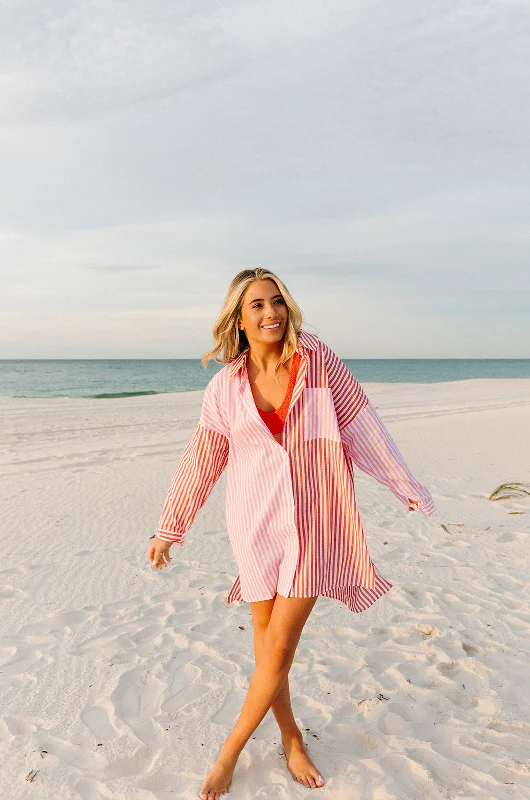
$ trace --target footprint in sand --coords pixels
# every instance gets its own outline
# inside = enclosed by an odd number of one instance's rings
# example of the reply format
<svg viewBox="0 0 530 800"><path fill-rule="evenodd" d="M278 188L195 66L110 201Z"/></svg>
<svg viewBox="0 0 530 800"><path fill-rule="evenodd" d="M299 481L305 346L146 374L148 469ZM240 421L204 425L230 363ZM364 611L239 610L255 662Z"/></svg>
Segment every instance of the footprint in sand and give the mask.
<svg viewBox="0 0 530 800"><path fill-rule="evenodd" d="M416 759L410 758L404 754L392 753L385 759L385 768L388 772L388 779L391 783L396 797L412 800L424 800L428 798L437 798L441 797L430 773L422 764L418 763L418 755L414 754Z"/></svg>
<svg viewBox="0 0 530 800"><path fill-rule="evenodd" d="M160 708L160 702L165 690L165 683L154 674L149 674L147 666L139 666L127 671L120 676L117 687L112 693L110 699L113 705L115 717L130 728L140 741L150 746L160 746L162 741L162 734L160 726L155 718ZM162 669L157 665L156 669Z"/></svg>
<svg viewBox="0 0 530 800"><path fill-rule="evenodd" d="M5 741L10 741L13 737L20 736L27 736L34 733L37 729L35 725L29 722L25 719L21 717L5 716L0 722L0 740Z"/></svg>
<svg viewBox="0 0 530 800"><path fill-rule="evenodd" d="M44 618L38 622L27 625L22 628L19 633L23 635L48 633L56 631L63 632L67 629L86 621L94 616L94 612L82 611L77 610L60 614Z"/></svg>
<svg viewBox="0 0 530 800"><path fill-rule="evenodd" d="M0 598L5 599L21 599L27 597L27 592L17 588L9 584L5 584L0 587Z"/></svg>
<svg viewBox="0 0 530 800"><path fill-rule="evenodd" d="M351 720L351 709L345 708L338 711L333 717L335 721L323 727L322 734L329 741L333 741L333 749L335 753L347 754L349 758L353 757L366 758L377 757L377 751L383 751L383 737L374 735L353 724Z"/></svg>
<svg viewBox="0 0 530 800"><path fill-rule="evenodd" d="M472 657L482 655L482 649L470 643L462 642L462 648L467 655L467 656Z"/></svg>
<svg viewBox="0 0 530 800"><path fill-rule="evenodd" d="M216 724L221 725L227 728L235 724L240 712L245 699L245 692L230 690L227 694L221 707L209 718Z"/></svg>
<svg viewBox="0 0 530 800"><path fill-rule="evenodd" d="M88 707L80 713L80 717L83 722L100 742L107 742L113 740L118 734L116 727L111 723L110 718L114 711L112 704L107 700L103 699L98 701L95 705Z"/></svg>
<svg viewBox="0 0 530 800"><path fill-rule="evenodd" d="M175 671L171 683L166 692L161 706L162 710L168 713L174 713L182 711L191 704L195 704L199 699L216 687L205 683L202 679L202 670L191 664L187 664Z"/></svg>
<svg viewBox="0 0 530 800"><path fill-rule="evenodd" d="M116 794L98 781L86 778L82 778L75 783L74 789L77 795L83 800L116 800Z"/></svg>
<svg viewBox="0 0 530 800"><path fill-rule="evenodd" d="M346 657L339 655L329 655L323 657L317 653L317 658L313 667L313 671L320 675L325 676L326 680L346 687L351 686L352 676L353 672L361 668L365 663L365 657L360 654ZM301 672L307 672L307 665L303 663Z"/></svg>
<svg viewBox="0 0 530 800"><path fill-rule="evenodd" d="M401 562L405 562L411 559L411 554L406 548L402 547L398 547L385 553L386 560L391 561Z"/></svg>
<svg viewBox="0 0 530 800"><path fill-rule="evenodd" d="M201 655L201 663L207 663L215 669L226 674L232 675L237 669L236 664L223 657L213 654Z"/></svg>
<svg viewBox="0 0 530 800"><path fill-rule="evenodd" d="M516 578L510 574L502 573L496 571L494 574L494 581L496 585L511 593L518 593L524 589L525 581Z"/></svg>
<svg viewBox="0 0 530 800"><path fill-rule="evenodd" d="M34 738L37 747L41 750L46 750L48 755L57 758L62 763L77 770L85 770L94 773L98 771L101 765L100 760L100 753L93 750L84 749L76 743L72 742L52 736L40 729L38 733ZM98 752L102 748L97 748Z"/></svg>
<svg viewBox="0 0 530 800"><path fill-rule="evenodd" d="M424 608L432 605L432 593L424 591L423 589L416 588L411 585L403 587L403 590L411 604L416 608Z"/></svg>
<svg viewBox="0 0 530 800"><path fill-rule="evenodd" d="M519 542L526 541L528 537L528 532L513 532L511 533L505 533L498 537L496 541L502 543Z"/></svg>
<svg viewBox="0 0 530 800"><path fill-rule="evenodd" d="M128 755L113 757L101 771L99 774L102 779L109 781L117 779L123 781L124 778L133 777L135 784L139 789L139 776L145 775L158 774L155 768L159 761L159 754L150 747L142 744Z"/></svg>
<svg viewBox="0 0 530 800"><path fill-rule="evenodd" d="M23 652L17 652L15 656L9 661L1 665L0 670L0 679L5 678L19 677L21 675L30 673L39 666L50 663L51 659L47 657L38 649L30 649Z"/></svg>
<svg viewBox="0 0 530 800"><path fill-rule="evenodd" d="M387 713L380 717L377 721L377 726L380 732L388 736L405 737L409 735L410 730L409 726L402 716L387 710Z"/></svg>

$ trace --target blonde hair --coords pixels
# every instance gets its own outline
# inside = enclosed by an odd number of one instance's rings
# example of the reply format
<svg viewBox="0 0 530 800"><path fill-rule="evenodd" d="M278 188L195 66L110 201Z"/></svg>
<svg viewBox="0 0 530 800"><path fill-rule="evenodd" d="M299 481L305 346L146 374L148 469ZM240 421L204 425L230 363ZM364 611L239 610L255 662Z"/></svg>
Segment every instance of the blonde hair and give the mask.
<svg viewBox="0 0 530 800"><path fill-rule="evenodd" d="M213 334L215 342L214 348L203 355L201 360L205 369L209 360L213 359L218 363L230 363L244 350L249 346L245 332L239 328L243 296L249 285L256 280L263 280L270 279L276 284L286 304L288 312L287 322L282 353L276 368L276 372L281 365L286 363L295 351L298 344L298 334L302 325L302 312L285 285L275 274L264 268L241 270L231 282L223 305L213 328ZM223 350L223 358L217 357Z"/></svg>

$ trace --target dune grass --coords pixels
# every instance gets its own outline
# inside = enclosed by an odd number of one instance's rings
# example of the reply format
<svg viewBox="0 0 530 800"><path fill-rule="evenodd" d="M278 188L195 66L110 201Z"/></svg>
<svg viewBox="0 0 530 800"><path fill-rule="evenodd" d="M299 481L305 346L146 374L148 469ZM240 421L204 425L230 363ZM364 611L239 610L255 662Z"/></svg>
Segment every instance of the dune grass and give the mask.
<svg viewBox="0 0 530 800"><path fill-rule="evenodd" d="M488 499L491 500L499 500L520 497L526 495L530 495L530 484L527 484L515 482L510 482L508 483L504 483L498 486L490 495Z"/></svg>

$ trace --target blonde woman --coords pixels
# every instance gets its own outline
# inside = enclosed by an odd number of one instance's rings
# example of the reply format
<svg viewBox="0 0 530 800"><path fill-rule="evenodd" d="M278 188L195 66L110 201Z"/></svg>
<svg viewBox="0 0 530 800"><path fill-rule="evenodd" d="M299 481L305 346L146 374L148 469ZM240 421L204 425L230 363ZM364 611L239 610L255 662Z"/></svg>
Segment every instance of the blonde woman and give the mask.
<svg viewBox="0 0 530 800"><path fill-rule="evenodd" d="M214 329L215 348L202 357L205 367L210 358L227 365L211 379L205 391L199 422L181 457L167 494L158 529L146 556L156 569L163 569L170 560L169 549L173 543L182 545L186 533L223 470L227 467L226 522L238 575L226 599L249 601L254 629L255 667L241 711L199 793L201 800L217 800L229 790L238 756L270 707L280 728L288 768L294 780L314 789L325 784L318 767L311 761L291 708L288 674L304 626L319 595L340 600L355 614L364 611L391 588L370 559L355 499L353 479L354 466L368 473L390 489L408 508L431 515L436 508L430 492L414 478L388 431L361 386L338 356L315 335L302 331L302 313L284 283L275 274L262 268L239 272L232 281Z"/></svg>

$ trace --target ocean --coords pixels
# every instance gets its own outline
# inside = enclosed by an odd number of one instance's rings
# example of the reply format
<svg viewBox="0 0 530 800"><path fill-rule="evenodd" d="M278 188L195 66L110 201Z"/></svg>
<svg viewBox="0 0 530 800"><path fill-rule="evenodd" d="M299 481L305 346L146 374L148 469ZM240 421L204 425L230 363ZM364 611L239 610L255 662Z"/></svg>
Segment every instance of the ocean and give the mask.
<svg viewBox="0 0 530 800"><path fill-rule="evenodd" d="M0 360L0 396L35 398L70 397L101 398L118 398L172 392L183 392L204 389L211 378L222 366L210 361L206 370L199 359L62 359L16 360ZM360 382L386 382L431 383L486 378L530 378L530 359L344 359L345 364Z"/></svg>

